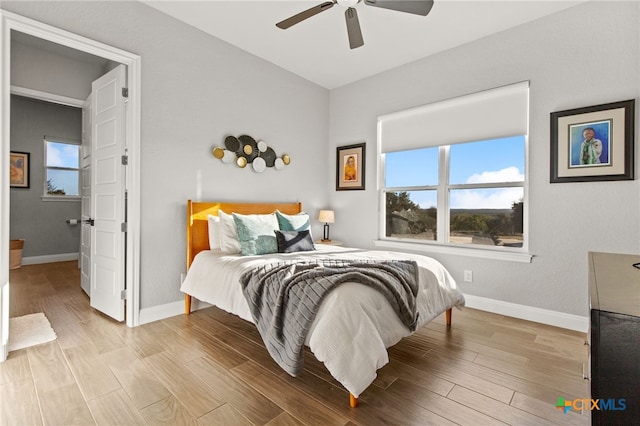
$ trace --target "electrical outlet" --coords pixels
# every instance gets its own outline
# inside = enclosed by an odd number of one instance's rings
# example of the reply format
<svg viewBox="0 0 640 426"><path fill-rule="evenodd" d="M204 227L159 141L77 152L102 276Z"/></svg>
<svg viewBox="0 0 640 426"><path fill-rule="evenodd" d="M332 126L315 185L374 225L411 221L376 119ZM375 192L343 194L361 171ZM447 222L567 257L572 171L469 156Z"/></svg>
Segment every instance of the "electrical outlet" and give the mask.
<svg viewBox="0 0 640 426"><path fill-rule="evenodd" d="M473 280L473 274L471 270L464 270L464 274L463 278L465 282L472 282Z"/></svg>

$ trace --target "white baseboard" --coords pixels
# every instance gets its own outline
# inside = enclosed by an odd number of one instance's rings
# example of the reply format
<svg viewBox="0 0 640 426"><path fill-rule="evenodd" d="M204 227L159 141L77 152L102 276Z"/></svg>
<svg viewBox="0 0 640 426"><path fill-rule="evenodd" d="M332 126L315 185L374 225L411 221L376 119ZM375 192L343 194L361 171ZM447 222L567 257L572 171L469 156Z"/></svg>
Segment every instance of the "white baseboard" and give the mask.
<svg viewBox="0 0 640 426"><path fill-rule="evenodd" d="M79 256L78 251L74 253L68 253L49 255L38 256L22 257L22 265L29 265L60 262L75 260L78 260Z"/></svg>
<svg viewBox="0 0 640 426"><path fill-rule="evenodd" d="M175 316L184 314L185 307L184 300L148 308L140 309L139 314L139 325L140 325L156 321ZM192 300L191 312L212 306L213 305L193 299Z"/></svg>
<svg viewBox="0 0 640 426"><path fill-rule="evenodd" d="M472 308L503 315L558 327L581 332L587 332L589 328L589 317L570 314L523 305L516 304L482 297L465 294L466 306Z"/></svg>

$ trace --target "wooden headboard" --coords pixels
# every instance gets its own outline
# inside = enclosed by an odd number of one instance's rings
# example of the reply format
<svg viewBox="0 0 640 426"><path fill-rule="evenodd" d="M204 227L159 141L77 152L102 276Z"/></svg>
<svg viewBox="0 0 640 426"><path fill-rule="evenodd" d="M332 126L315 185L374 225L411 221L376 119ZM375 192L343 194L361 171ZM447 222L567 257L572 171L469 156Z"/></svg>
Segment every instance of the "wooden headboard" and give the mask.
<svg viewBox="0 0 640 426"><path fill-rule="evenodd" d="M302 204L298 202L294 203L245 203L223 202L199 202L188 200L187 203L187 270L194 258L200 251L209 249L208 230L208 215L212 215L217 216L220 209L227 213L250 214L268 214L278 210L283 213L288 214L296 214L302 212Z"/></svg>

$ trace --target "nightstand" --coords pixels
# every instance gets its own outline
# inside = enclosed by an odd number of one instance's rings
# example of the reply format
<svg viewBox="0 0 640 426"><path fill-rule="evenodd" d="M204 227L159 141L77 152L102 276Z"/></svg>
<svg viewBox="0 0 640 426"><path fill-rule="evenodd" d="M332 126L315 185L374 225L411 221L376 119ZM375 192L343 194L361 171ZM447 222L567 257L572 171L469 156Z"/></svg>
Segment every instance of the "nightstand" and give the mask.
<svg viewBox="0 0 640 426"><path fill-rule="evenodd" d="M339 246L343 245L343 242L338 240L332 240L326 241L320 240L316 240L315 243L318 244L328 245Z"/></svg>

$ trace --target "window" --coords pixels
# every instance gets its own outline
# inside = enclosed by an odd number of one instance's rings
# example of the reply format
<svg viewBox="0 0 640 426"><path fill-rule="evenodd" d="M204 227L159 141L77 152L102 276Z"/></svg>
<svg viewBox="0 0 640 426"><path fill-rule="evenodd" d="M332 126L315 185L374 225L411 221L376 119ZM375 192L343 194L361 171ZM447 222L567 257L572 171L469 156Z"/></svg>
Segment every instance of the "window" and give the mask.
<svg viewBox="0 0 640 426"><path fill-rule="evenodd" d="M45 138L45 171L44 196L50 198L54 197L59 198L79 198L80 176L80 146L78 142L67 140L49 138Z"/></svg>
<svg viewBox="0 0 640 426"><path fill-rule="evenodd" d="M400 239L431 241L454 244L465 244L513 247L523 247L523 229L525 137L521 135L515 137L395 152L385 153L385 182L383 191L385 202L385 237Z"/></svg>
<svg viewBox="0 0 640 426"><path fill-rule="evenodd" d="M378 123L378 131L381 168L384 174L380 182L381 205L385 207L381 225L381 238L394 241L446 245L452 247L478 247L506 250L522 251L526 249L526 160L528 116L528 83L516 84L444 101L381 117Z"/></svg>

